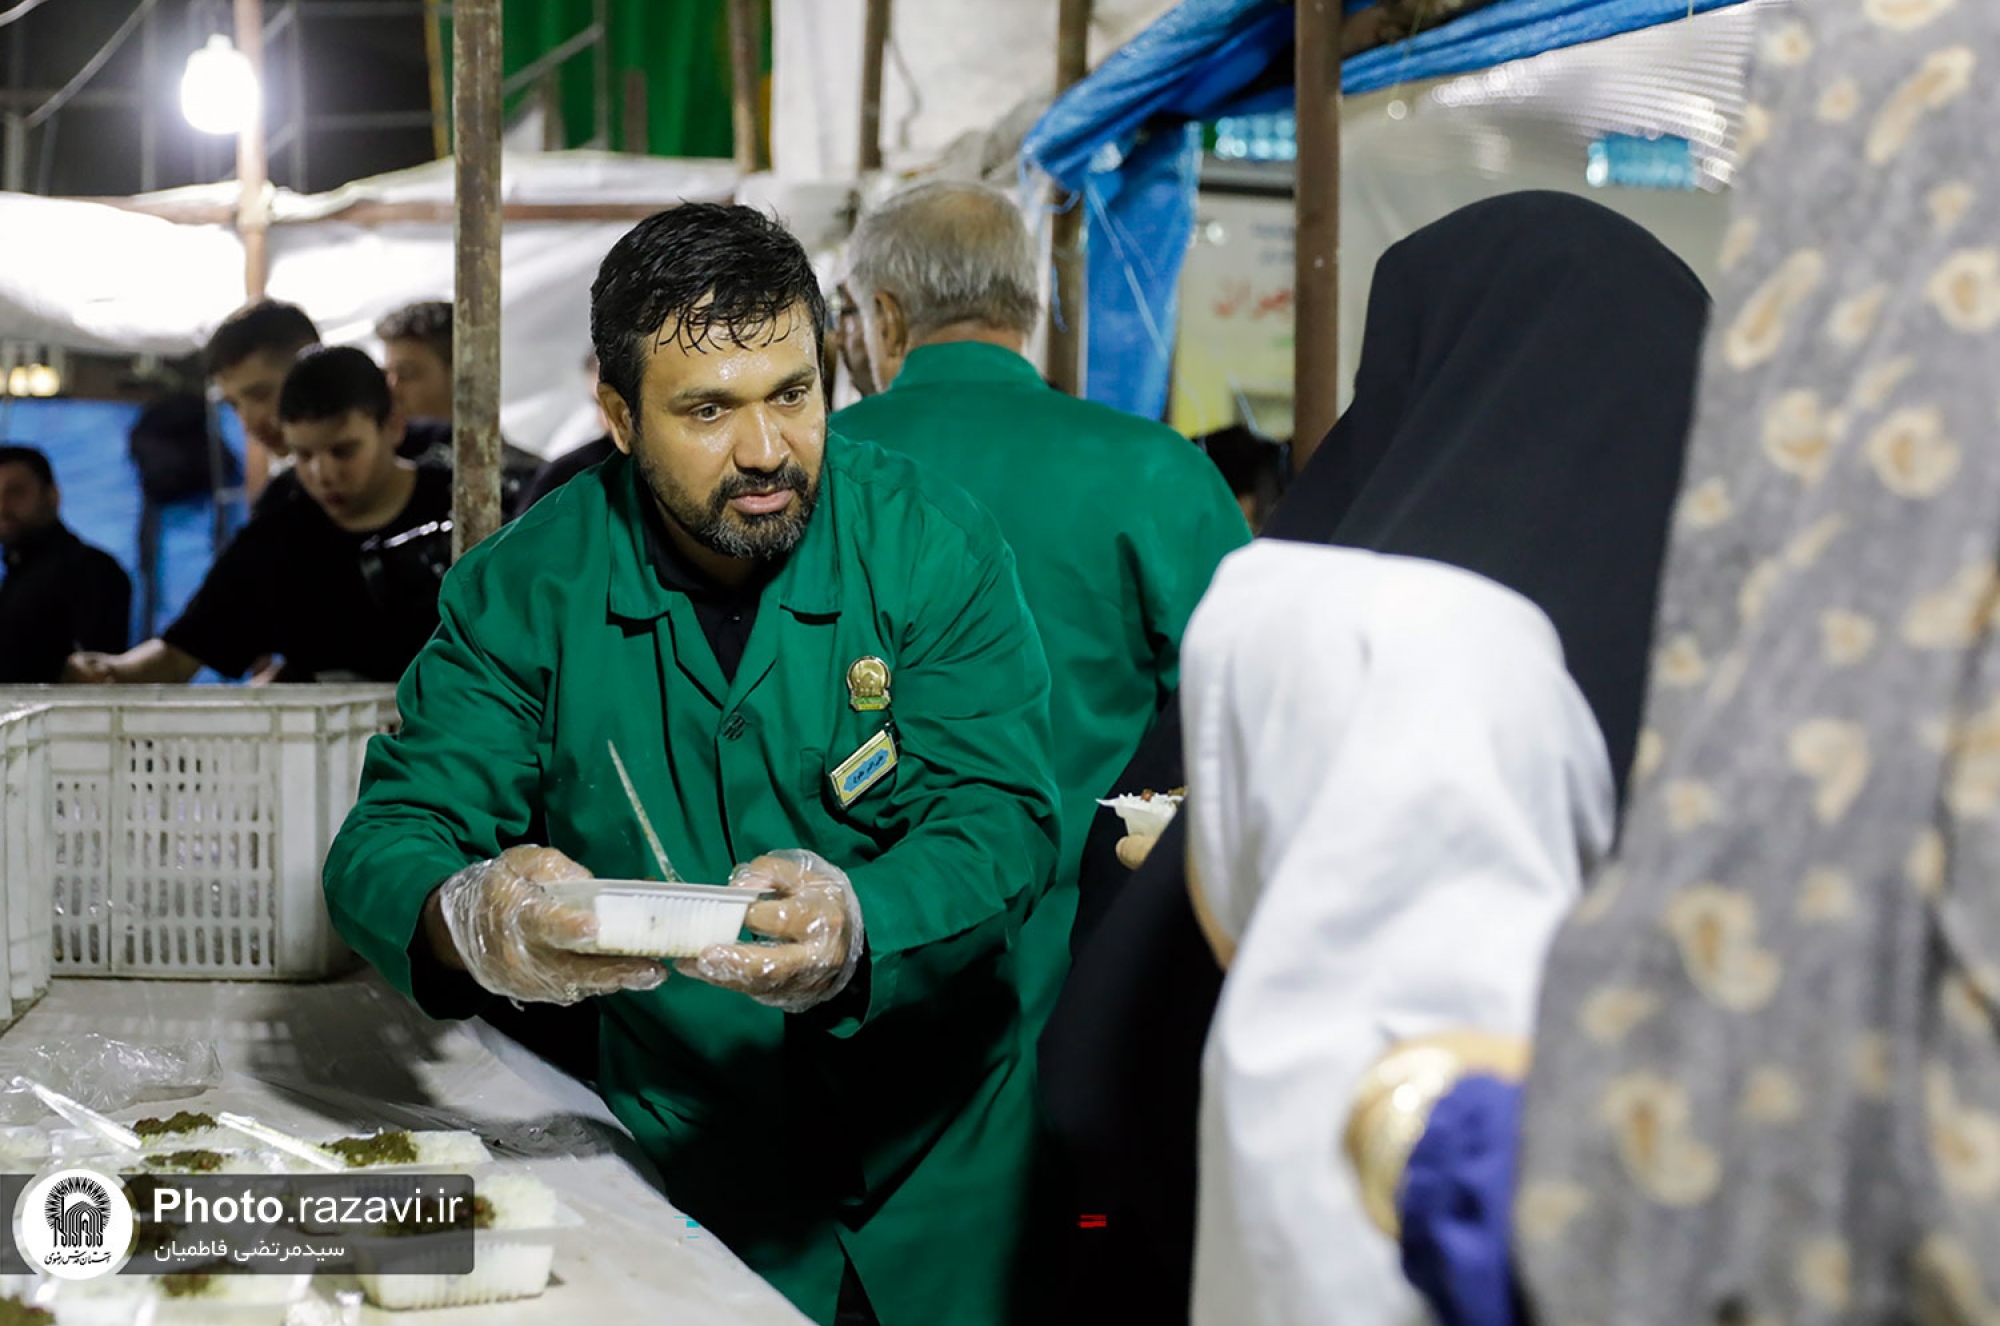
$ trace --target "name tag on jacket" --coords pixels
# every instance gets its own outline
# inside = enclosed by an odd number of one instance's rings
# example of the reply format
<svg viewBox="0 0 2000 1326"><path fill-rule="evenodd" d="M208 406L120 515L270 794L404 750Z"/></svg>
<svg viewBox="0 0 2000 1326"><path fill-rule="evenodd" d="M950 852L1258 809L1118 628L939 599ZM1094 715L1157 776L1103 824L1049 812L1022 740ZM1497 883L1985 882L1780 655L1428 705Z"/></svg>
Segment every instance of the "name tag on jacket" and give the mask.
<svg viewBox="0 0 2000 1326"><path fill-rule="evenodd" d="M894 769L899 758L892 730L884 728L861 745L829 775L835 795L843 808L849 806Z"/></svg>

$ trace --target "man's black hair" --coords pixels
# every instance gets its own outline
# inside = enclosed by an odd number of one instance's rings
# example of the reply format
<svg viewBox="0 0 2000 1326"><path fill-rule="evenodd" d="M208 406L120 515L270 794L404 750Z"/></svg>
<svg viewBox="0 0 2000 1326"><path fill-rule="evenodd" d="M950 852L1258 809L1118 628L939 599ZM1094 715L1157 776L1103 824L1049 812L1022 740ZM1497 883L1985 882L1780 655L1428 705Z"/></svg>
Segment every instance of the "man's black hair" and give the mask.
<svg viewBox="0 0 2000 1326"><path fill-rule="evenodd" d="M0 445L0 466L15 464L24 465L45 488L54 484L53 470L46 454L38 448L15 444Z"/></svg>
<svg viewBox="0 0 2000 1326"><path fill-rule="evenodd" d="M1273 501L1282 493L1289 479L1289 444L1261 436L1242 424L1237 424L1197 437L1194 441L1213 461L1234 493L1239 496L1253 496Z"/></svg>
<svg viewBox="0 0 2000 1326"><path fill-rule="evenodd" d="M675 342L696 350L706 342L749 344L766 335L784 335L788 311L804 304L814 335L817 361L826 322L825 299L804 247L775 219L743 205L684 204L645 219L620 239L604 260L592 288L591 331L602 377L636 412L639 405L640 385L650 354L663 331Z"/></svg>
<svg viewBox="0 0 2000 1326"><path fill-rule="evenodd" d="M380 367L363 351L350 347L316 348L301 354L283 382L277 410L281 423L319 422L339 418L351 411L360 411L381 424L389 418L392 406L388 380Z"/></svg>
<svg viewBox="0 0 2000 1326"><path fill-rule="evenodd" d="M375 335L383 341L411 340L424 344L449 368L453 361L453 303L434 300L409 304L386 315L376 324Z"/></svg>
<svg viewBox="0 0 2000 1326"><path fill-rule="evenodd" d="M289 356L319 342L318 330L308 315L295 305L265 298L235 311L220 324L209 340L205 352L207 371L211 376L233 368L259 353L268 352Z"/></svg>

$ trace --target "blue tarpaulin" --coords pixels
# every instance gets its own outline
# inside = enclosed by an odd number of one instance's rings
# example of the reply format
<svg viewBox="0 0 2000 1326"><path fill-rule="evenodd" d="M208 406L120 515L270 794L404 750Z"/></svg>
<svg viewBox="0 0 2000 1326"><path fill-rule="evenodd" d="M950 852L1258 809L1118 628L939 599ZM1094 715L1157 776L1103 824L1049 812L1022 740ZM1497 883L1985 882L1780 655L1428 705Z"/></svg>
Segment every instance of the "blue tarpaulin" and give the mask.
<svg viewBox="0 0 2000 1326"><path fill-rule="evenodd" d="M1088 209L1088 393L1092 398L1151 418L1164 413L1179 272L1192 232L1199 154L1188 142L1193 125L1223 116L1260 113L1290 105L1294 6L1277 0L1185 0L1107 59L1099 68L1057 100L1022 142L1023 165L1047 174L1068 191L1083 190ZM1350 96L1413 81L1460 74L1737 4L1738 0L1501 0L1410 40L1358 54L1343 66L1343 89Z"/></svg>

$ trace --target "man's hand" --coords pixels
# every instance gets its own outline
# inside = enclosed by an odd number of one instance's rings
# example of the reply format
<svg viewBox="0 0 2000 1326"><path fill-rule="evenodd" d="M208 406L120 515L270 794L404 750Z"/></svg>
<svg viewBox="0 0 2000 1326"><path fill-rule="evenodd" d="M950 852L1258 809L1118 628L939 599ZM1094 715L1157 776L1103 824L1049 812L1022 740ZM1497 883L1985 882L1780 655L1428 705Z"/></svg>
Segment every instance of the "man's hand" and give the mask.
<svg viewBox="0 0 2000 1326"><path fill-rule="evenodd" d="M746 929L776 942L716 945L677 966L687 976L750 996L761 1003L792 1013L803 1012L838 995L850 982L864 950L861 908L846 874L813 853L797 850L766 854L732 872L730 886L775 891L777 898L752 903L746 915Z"/></svg>
<svg viewBox="0 0 2000 1326"><path fill-rule="evenodd" d="M520 1001L572 1004L590 996L656 988L669 976L666 967L649 959L586 954L570 951L595 939L595 914L556 902L542 887L543 883L591 878L588 871L555 849L521 846L462 870L440 887L425 906L424 929L443 964L466 971L485 990Z"/></svg>
<svg viewBox="0 0 2000 1326"><path fill-rule="evenodd" d="M1153 847L1158 842L1158 835L1150 836L1135 834L1129 834L1120 840L1116 846L1116 858L1129 870L1137 870L1147 859Z"/></svg>
<svg viewBox="0 0 2000 1326"><path fill-rule="evenodd" d="M76 652L65 661L60 680L65 684L86 684L103 685L114 684L118 679L115 672L115 655L93 652Z"/></svg>

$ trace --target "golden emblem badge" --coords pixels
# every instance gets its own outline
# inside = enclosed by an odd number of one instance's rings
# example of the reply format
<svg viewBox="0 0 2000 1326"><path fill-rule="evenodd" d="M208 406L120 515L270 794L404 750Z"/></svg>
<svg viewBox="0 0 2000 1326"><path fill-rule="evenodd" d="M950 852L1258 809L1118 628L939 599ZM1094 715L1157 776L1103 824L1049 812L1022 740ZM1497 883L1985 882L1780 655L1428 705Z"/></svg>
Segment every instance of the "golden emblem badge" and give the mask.
<svg viewBox="0 0 2000 1326"><path fill-rule="evenodd" d="M846 678L850 707L859 712L871 712L886 709L890 702L890 669L882 659L871 656L865 656L855 660L848 669Z"/></svg>

